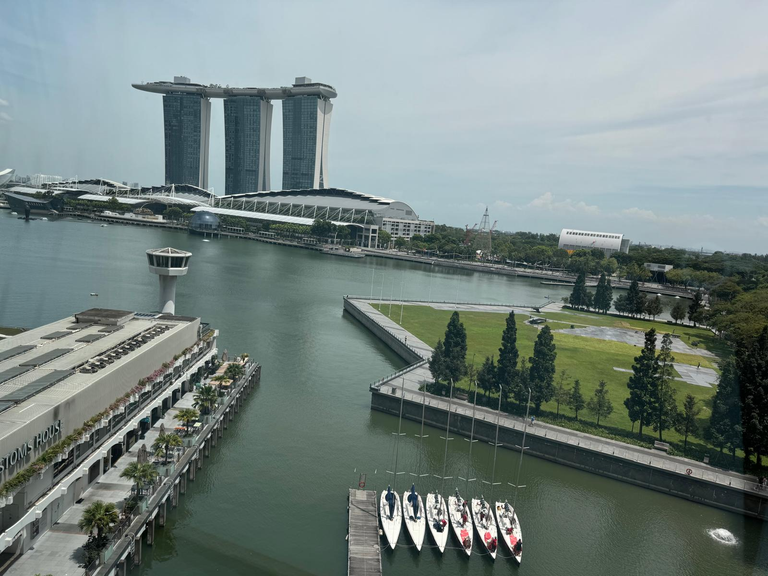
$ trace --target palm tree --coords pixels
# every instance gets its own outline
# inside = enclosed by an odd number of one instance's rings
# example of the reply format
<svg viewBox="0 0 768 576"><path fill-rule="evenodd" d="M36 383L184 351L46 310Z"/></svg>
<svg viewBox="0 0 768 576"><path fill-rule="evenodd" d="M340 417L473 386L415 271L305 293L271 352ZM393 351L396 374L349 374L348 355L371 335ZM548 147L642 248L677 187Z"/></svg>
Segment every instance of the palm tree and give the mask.
<svg viewBox="0 0 768 576"><path fill-rule="evenodd" d="M170 449L183 446L183 441L178 435L171 433L160 433L151 448L157 452L161 449L164 449L165 455L165 463L167 463L169 455Z"/></svg>
<svg viewBox="0 0 768 576"><path fill-rule="evenodd" d="M251 356L247 353L242 353L240 356L241 360L244 362Z"/></svg>
<svg viewBox="0 0 768 576"><path fill-rule="evenodd" d="M111 526L117 523L119 519L119 513L114 503L108 503L98 500L91 504L84 510L81 518L78 522L79 528L91 534L95 531L99 542L103 539L105 531L109 530Z"/></svg>
<svg viewBox="0 0 768 576"><path fill-rule="evenodd" d="M225 370L224 375L234 382L243 376L245 372L243 365L238 363L230 363Z"/></svg>
<svg viewBox="0 0 768 576"><path fill-rule="evenodd" d="M199 411L193 408L182 408L176 413L175 418L182 422L185 426L187 435L189 433L189 428L190 424L198 419L199 415Z"/></svg>
<svg viewBox="0 0 768 576"><path fill-rule="evenodd" d="M145 484L152 483L159 474L153 465L149 463L141 463L134 461L127 466L120 475L121 478L125 478L134 482L137 486L137 493L140 494Z"/></svg>
<svg viewBox="0 0 768 576"><path fill-rule="evenodd" d="M211 379L213 380L211 381L219 383L217 389L220 390L224 382L227 382L231 380L228 376L224 374L220 374Z"/></svg>
<svg viewBox="0 0 768 576"><path fill-rule="evenodd" d="M197 392L195 393L193 406L202 410L204 414L209 413L210 409L218 402L218 391L212 386L206 385L199 388Z"/></svg>

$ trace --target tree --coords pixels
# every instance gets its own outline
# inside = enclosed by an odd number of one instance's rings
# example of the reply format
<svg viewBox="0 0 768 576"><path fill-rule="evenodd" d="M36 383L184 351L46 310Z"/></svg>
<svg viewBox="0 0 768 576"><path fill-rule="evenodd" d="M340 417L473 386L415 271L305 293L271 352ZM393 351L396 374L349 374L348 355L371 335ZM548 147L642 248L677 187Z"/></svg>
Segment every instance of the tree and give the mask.
<svg viewBox="0 0 768 576"><path fill-rule="evenodd" d="M573 287L569 301L570 305L576 308L581 308L585 306L586 302L586 278L584 272L580 272Z"/></svg>
<svg viewBox="0 0 768 576"><path fill-rule="evenodd" d="M566 387L566 383L570 378L566 370L562 370L559 375L558 380L558 384L554 394L554 399L556 403L556 415L559 419L559 410L561 404L567 404L571 394L570 388Z"/></svg>
<svg viewBox="0 0 768 576"><path fill-rule="evenodd" d="M768 453L768 327L765 327L753 343L743 342L739 343L736 354L736 362L741 388L742 421L743 437L743 447L745 455L745 463L749 461L752 453L756 454L756 463L760 467L762 454Z"/></svg>
<svg viewBox="0 0 768 576"><path fill-rule="evenodd" d="M395 239L394 245L396 249L401 250L407 246L408 245L408 241L403 237L399 237Z"/></svg>
<svg viewBox="0 0 768 576"><path fill-rule="evenodd" d="M640 293L638 281L636 279L631 282L627 295L628 312L633 316L640 315L645 312L645 304L646 298L644 293Z"/></svg>
<svg viewBox="0 0 768 576"><path fill-rule="evenodd" d="M502 342L499 351L499 357L497 367L497 382L501 384L505 400L511 396L516 396L515 389L517 385L517 371L519 354L516 346L517 336L516 322L514 312L511 311L506 320L505 328L502 334Z"/></svg>
<svg viewBox="0 0 768 576"><path fill-rule="evenodd" d="M153 443L152 448L153 451L163 450L165 455L164 460L166 464L168 461L169 455L171 448L181 447L183 444L181 437L174 433L167 433L161 432Z"/></svg>
<svg viewBox="0 0 768 576"><path fill-rule="evenodd" d="M717 390L712 402L712 409L709 424L705 431L705 438L722 452L724 448L728 448L734 460L736 452L742 445L742 425L739 377L735 359L731 357L723 361L720 365L721 372L718 383Z"/></svg>
<svg viewBox="0 0 768 576"><path fill-rule="evenodd" d="M655 396L652 400L654 415L653 429L659 433L659 441L663 441L663 431L674 427L677 417L676 389L672 385L674 374L674 358L671 351L672 339L670 333L665 333L662 337L660 350L657 356L658 372L658 381L655 392Z"/></svg>
<svg viewBox="0 0 768 576"><path fill-rule="evenodd" d="M608 417L613 411L613 406L608 396L607 386L605 381L601 380L591 399L587 403L587 410L597 418L597 423L599 426L601 417Z"/></svg>
<svg viewBox="0 0 768 576"><path fill-rule="evenodd" d="M627 386L630 392L629 397L623 402L627 409L629 417L632 422L639 421L639 436L642 437L643 426L652 423L653 400L656 395L656 390L658 383L658 363L656 355L656 330L652 328L645 333L645 345L639 356L635 357L632 368L633 373L628 382Z"/></svg>
<svg viewBox="0 0 768 576"><path fill-rule="evenodd" d="M316 219L310 227L310 231L312 235L317 237L326 238L330 236L336 232L337 226L332 222L328 220L320 219Z"/></svg>
<svg viewBox="0 0 768 576"><path fill-rule="evenodd" d="M683 409L678 416L675 423L675 428L678 433L684 436L684 447L683 454L687 449L687 442L688 436L697 436L699 432L699 425L697 419L703 409L698 404L697 399L690 394L687 394L683 405Z"/></svg>
<svg viewBox="0 0 768 576"><path fill-rule="evenodd" d="M224 374L220 374L215 376L211 379L212 382L216 382L217 384L217 390L220 390L222 385L226 382L228 382L231 380Z"/></svg>
<svg viewBox="0 0 768 576"><path fill-rule="evenodd" d="M125 478L135 483L137 487L137 493L140 495L144 486L153 482L158 475L158 473L154 466L150 463L141 463L134 461L127 465L120 475L121 478Z"/></svg>
<svg viewBox="0 0 768 576"><path fill-rule="evenodd" d="M497 371L494 362L493 357L486 357L484 362L478 374L477 382L479 387L483 390L487 399L489 393L495 390L497 386L496 379L496 375Z"/></svg>
<svg viewBox="0 0 768 576"><path fill-rule="evenodd" d="M528 391L530 387L530 367L526 358L522 357L519 362L519 368L517 374L517 382L514 389L515 399L521 405L527 401L528 397Z"/></svg>
<svg viewBox="0 0 768 576"><path fill-rule="evenodd" d="M443 343L444 348L445 370L447 377L457 383L463 377L466 372L466 353L467 349L466 338L466 330L460 320L459 312L454 311L447 326Z"/></svg>
<svg viewBox="0 0 768 576"><path fill-rule="evenodd" d="M213 386L206 385L200 387L194 395L193 400L193 407L201 410L202 414L208 414L218 401L219 393Z"/></svg>
<svg viewBox="0 0 768 576"><path fill-rule="evenodd" d="M193 408L182 408L175 414L175 418L184 424L186 429L186 433L188 434L190 425L198 419L199 415L199 411Z"/></svg>
<svg viewBox="0 0 768 576"><path fill-rule="evenodd" d="M378 234L378 238L377 240L379 245L384 247L389 248L392 237L390 233L385 230L379 230Z"/></svg>
<svg viewBox="0 0 768 576"><path fill-rule="evenodd" d="M229 363L226 368L224 374L227 378L233 382L235 382L241 378L245 373L245 369L243 365L239 363Z"/></svg>
<svg viewBox="0 0 768 576"><path fill-rule="evenodd" d="M685 319L687 312L687 308L686 304L682 299L678 299L672 308L670 313L672 318L676 324L680 321Z"/></svg>
<svg viewBox="0 0 768 576"><path fill-rule="evenodd" d="M179 208L174 206L164 210L163 214L166 218L166 219L175 221L180 219L183 215L183 211Z"/></svg>
<svg viewBox="0 0 768 576"><path fill-rule="evenodd" d="M91 534L96 530L96 535L97 541L102 541L106 533L119 519L119 513L114 503L105 503L99 499L88 506L84 511L78 523L79 528Z"/></svg>
<svg viewBox="0 0 768 576"><path fill-rule="evenodd" d="M617 312L624 314L630 314L633 308L631 307L626 294L621 294L614 300L614 306Z"/></svg>
<svg viewBox="0 0 768 576"><path fill-rule="evenodd" d="M691 302L688 309L688 318L695 326L702 321L703 317L703 298L701 290L697 290L692 301Z"/></svg>
<svg viewBox="0 0 768 576"><path fill-rule="evenodd" d="M116 196L112 196L106 203L106 204L109 209L109 210L114 211L120 210L121 206L122 206Z"/></svg>
<svg viewBox="0 0 768 576"><path fill-rule="evenodd" d="M580 387L580 381L576 379L571 390L570 396L568 400L568 405L575 413L576 420L578 420L578 415L579 411L584 409L585 405L585 400L581 392Z"/></svg>
<svg viewBox="0 0 768 576"><path fill-rule="evenodd" d="M544 326L538 334L534 347L533 355L530 359L529 379L532 392L532 400L538 414L542 404L551 400L554 395L554 383L556 348L550 326Z"/></svg>
<svg viewBox="0 0 768 576"><path fill-rule="evenodd" d="M658 316L663 313L664 308L660 298L658 295L654 298L648 299L645 305L645 313L650 316L655 320L657 315Z"/></svg>
<svg viewBox="0 0 768 576"><path fill-rule="evenodd" d="M610 308L613 298L612 293L612 289L609 278L608 280L604 272L600 277L597 284L594 299L594 305L596 309L604 314L606 314Z"/></svg>
<svg viewBox="0 0 768 576"><path fill-rule="evenodd" d="M446 379L446 370L444 346L442 340L439 339L431 357L430 358L428 363L431 374L436 383L439 383L445 379Z"/></svg>

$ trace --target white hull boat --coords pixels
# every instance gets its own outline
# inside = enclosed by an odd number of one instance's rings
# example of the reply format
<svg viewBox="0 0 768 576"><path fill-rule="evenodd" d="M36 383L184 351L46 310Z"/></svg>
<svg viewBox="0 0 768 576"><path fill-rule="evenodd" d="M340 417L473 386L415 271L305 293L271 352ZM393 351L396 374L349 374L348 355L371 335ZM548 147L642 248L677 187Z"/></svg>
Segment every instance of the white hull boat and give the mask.
<svg viewBox="0 0 768 576"><path fill-rule="evenodd" d="M448 497L448 507L451 525L454 533L460 545L469 557L471 555L473 538L473 525L469 503L462 498L457 490L455 495Z"/></svg>
<svg viewBox="0 0 768 576"><path fill-rule="evenodd" d="M496 514L498 525L498 529L502 539L511 553L513 558L518 565L521 564L522 556L522 533L520 523L515 510L510 506L508 502L496 502Z"/></svg>
<svg viewBox="0 0 768 576"><path fill-rule="evenodd" d="M436 493L431 493L427 494L426 511L427 521L430 532L440 552L443 553L446 546L449 531L448 528L448 517L445 499L440 496Z"/></svg>
<svg viewBox="0 0 768 576"><path fill-rule="evenodd" d="M394 549L397 543L401 529L402 521L402 510L398 494L389 489L382 491L380 502L380 508L379 513L382 527L390 548ZM387 500L388 493L391 497L391 502Z"/></svg>
<svg viewBox="0 0 768 576"><path fill-rule="evenodd" d="M471 502L471 506L474 523L481 541L487 550L492 559L495 560L498 545L496 521L493 512L488 503L481 499L473 498Z"/></svg>
<svg viewBox="0 0 768 576"><path fill-rule="evenodd" d="M405 525L410 536L417 550L420 551L422 547L425 535L426 527L426 522L425 513L421 496L415 490L415 486L412 486L411 490L403 493L403 516Z"/></svg>

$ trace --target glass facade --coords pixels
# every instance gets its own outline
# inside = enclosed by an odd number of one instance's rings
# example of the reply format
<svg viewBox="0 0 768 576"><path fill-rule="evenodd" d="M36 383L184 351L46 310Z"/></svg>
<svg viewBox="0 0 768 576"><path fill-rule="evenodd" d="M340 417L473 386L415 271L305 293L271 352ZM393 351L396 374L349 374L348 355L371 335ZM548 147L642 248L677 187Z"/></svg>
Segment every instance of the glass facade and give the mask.
<svg viewBox="0 0 768 576"><path fill-rule="evenodd" d="M289 190L327 188L327 153L328 133L332 104L326 99L316 96L293 96L283 100L283 172L282 189Z"/></svg>
<svg viewBox="0 0 768 576"><path fill-rule="evenodd" d="M203 188L207 188L207 157L210 114L204 112L210 109L210 102L199 95L170 93L163 97L165 143L165 184L190 184Z"/></svg>
<svg viewBox="0 0 768 576"><path fill-rule="evenodd" d="M284 100L282 104L283 114L283 175L282 188L291 190L315 188L314 179L317 149L318 103L318 96L296 96Z"/></svg>
<svg viewBox="0 0 768 576"><path fill-rule="evenodd" d="M261 171L270 169L260 157L264 152L261 148L261 133L267 128L261 124L267 119L262 118L262 106L272 106L258 97L244 96L224 99L225 137L225 159L226 165L225 178L226 194L235 194L259 191L265 189L260 185L265 178Z"/></svg>

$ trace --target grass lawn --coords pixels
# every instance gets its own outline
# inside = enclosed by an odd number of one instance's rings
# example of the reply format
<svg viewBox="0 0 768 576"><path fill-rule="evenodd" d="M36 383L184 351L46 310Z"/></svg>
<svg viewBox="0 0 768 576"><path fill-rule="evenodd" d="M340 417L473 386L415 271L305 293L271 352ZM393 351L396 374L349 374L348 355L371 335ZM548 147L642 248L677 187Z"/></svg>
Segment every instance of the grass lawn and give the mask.
<svg viewBox="0 0 768 576"><path fill-rule="evenodd" d="M622 401L628 396L627 382L630 374L614 370L614 367L631 369L634 359L640 352L641 348L625 343L560 333L555 330L568 327L556 321L549 323L553 331L557 354L556 364L557 376L565 369L571 378L570 385L574 379L579 379L584 397L589 400L601 379L607 383L614 411L608 418L601 418L601 424L629 431L632 426ZM468 362L475 356L474 365L479 369L486 356L497 356L507 315L503 313L475 312L459 312L467 332ZM657 330L668 331L673 328L707 344L709 350L708 330L689 327L674 327L661 322L622 319L591 314L561 312L544 314L548 319L577 324L645 329L655 326ZM425 306L404 306L402 326L433 348L443 336L452 311L435 309ZM675 381L678 403L681 407L687 393L701 400L703 408L699 421L702 425L709 419L712 397L716 390ZM531 357L538 329L523 322L529 318L519 312L516 316L517 324L517 345L521 357ZM692 354L674 354L676 362L715 368L714 359ZM664 431L664 440L682 441L681 437L673 431ZM594 422L594 417L585 410L579 413L579 419ZM554 414L556 410L556 403L550 402L541 407ZM572 416L572 410L561 405L561 414ZM399 322L400 311L393 308L392 319ZM463 388L469 388L466 379L458 384ZM713 346L715 354L721 347Z"/></svg>

